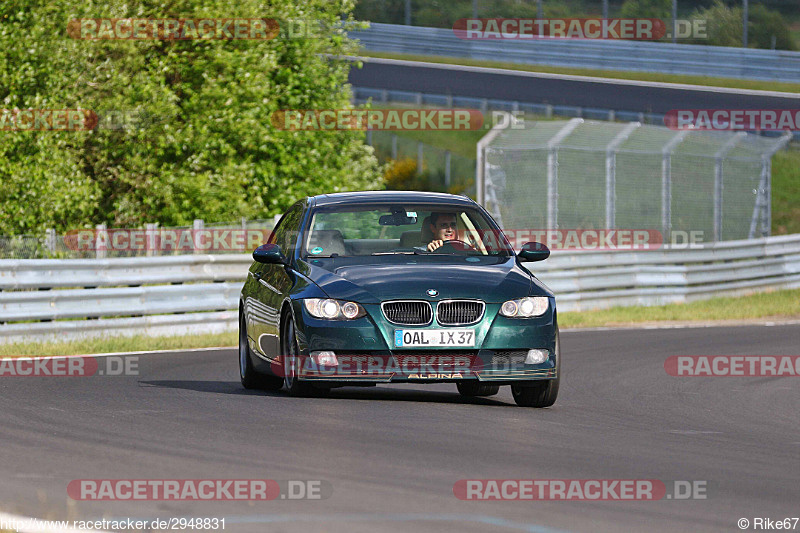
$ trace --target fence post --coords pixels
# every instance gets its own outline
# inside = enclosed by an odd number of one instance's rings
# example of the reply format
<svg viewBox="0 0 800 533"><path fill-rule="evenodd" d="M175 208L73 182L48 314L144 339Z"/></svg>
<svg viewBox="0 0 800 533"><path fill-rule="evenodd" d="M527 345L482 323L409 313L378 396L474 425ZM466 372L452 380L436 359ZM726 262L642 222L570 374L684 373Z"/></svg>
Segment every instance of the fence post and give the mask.
<svg viewBox="0 0 800 533"><path fill-rule="evenodd" d="M616 227L615 217L616 213L616 153L619 147L628 137L634 130L642 125L638 122L631 122L618 133L606 147L606 228L611 229Z"/></svg>
<svg viewBox="0 0 800 533"><path fill-rule="evenodd" d="M739 132L731 137L728 141L725 142L715 155L715 175L713 201L713 241L716 242L722 240L723 193L724 182L723 181L723 162L726 155L743 137L747 135L746 132Z"/></svg>
<svg viewBox="0 0 800 533"><path fill-rule="evenodd" d="M373 144L372 134L372 130L370 129L369 128L366 132L366 143L370 146L374 145Z"/></svg>
<svg viewBox="0 0 800 533"><path fill-rule="evenodd" d="M397 134L392 133L391 136L391 157L393 160L397 160L398 154L398 138Z"/></svg>
<svg viewBox="0 0 800 533"><path fill-rule="evenodd" d="M553 114L553 106L550 104L545 104L545 117L549 119L552 118Z"/></svg>
<svg viewBox="0 0 800 533"><path fill-rule="evenodd" d="M51 228L46 229L45 246L47 250L51 255L55 254L56 250L56 234L55 229Z"/></svg>
<svg viewBox="0 0 800 533"><path fill-rule="evenodd" d="M194 254L201 253L200 246L200 234L204 228L204 221L201 219L195 219L193 222L192 234L193 250Z"/></svg>
<svg viewBox="0 0 800 533"><path fill-rule="evenodd" d="M96 226L96 239L95 243L96 259L103 259L107 257L107 246L108 240L107 225L104 223Z"/></svg>
<svg viewBox="0 0 800 533"><path fill-rule="evenodd" d="M418 141L417 146L417 174L418 176L422 175L423 159L423 143Z"/></svg>
<svg viewBox="0 0 800 533"><path fill-rule="evenodd" d="M764 162L765 168L765 174L766 178L765 183L765 189L763 194L764 198L762 213L762 231L761 236L766 237L770 235L771 231L771 157L767 157Z"/></svg>
<svg viewBox="0 0 800 533"><path fill-rule="evenodd" d="M671 155L675 147L683 141L685 137L689 134L690 130L682 130L669 140L662 150L662 230L663 234L662 237L664 243L671 238Z"/></svg>
<svg viewBox="0 0 800 533"><path fill-rule="evenodd" d="M451 181L451 154L450 150L445 150L445 188L449 189Z"/></svg>
<svg viewBox="0 0 800 533"><path fill-rule="evenodd" d="M157 236L157 224L153 223L145 224L145 256L150 257L156 255L157 246L156 242Z"/></svg>
<svg viewBox="0 0 800 533"><path fill-rule="evenodd" d="M486 169L488 164L486 158L486 148L504 129L505 119L502 124L495 124L490 131L479 140L476 146L476 165L475 169L476 173L475 179L477 204L485 205L485 183ZM510 123L512 119L506 115L504 118Z"/></svg>
<svg viewBox="0 0 800 533"><path fill-rule="evenodd" d="M582 123L585 121L581 118L573 118L550 139L547 144L547 226L546 230L553 230L558 228L558 147L560 143Z"/></svg>
<svg viewBox="0 0 800 533"><path fill-rule="evenodd" d="M762 227L762 236L769 236L771 232L771 158L776 152L784 147L793 137L792 132L788 132L777 140L773 146L768 151L762 155L762 167L760 179L749 232L749 238L754 238L757 227L759 212L760 211Z"/></svg>

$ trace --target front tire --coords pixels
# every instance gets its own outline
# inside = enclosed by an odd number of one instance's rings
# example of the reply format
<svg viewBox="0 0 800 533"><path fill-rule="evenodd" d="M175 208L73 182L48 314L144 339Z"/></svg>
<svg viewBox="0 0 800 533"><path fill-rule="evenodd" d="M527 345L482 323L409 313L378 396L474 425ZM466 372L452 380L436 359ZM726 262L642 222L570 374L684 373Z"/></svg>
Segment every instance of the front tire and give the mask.
<svg viewBox="0 0 800 533"><path fill-rule="evenodd" d="M244 317L240 313L239 332L239 370L241 383L245 389L263 389L273 391L279 390L283 384L283 380L279 377L258 373L255 369L252 363Z"/></svg>
<svg viewBox="0 0 800 533"><path fill-rule="evenodd" d="M465 397L483 397L495 395L499 392L499 385L485 384L475 380L471 381L463 381L457 382L457 389L460 394Z"/></svg>
<svg viewBox="0 0 800 533"><path fill-rule="evenodd" d="M530 407L543 408L552 406L556 401L558 394L560 382L561 365L560 352L560 338L557 330L555 345L555 356L557 377L552 379L544 380L533 380L511 385L512 395L517 405L523 407Z"/></svg>
<svg viewBox="0 0 800 533"><path fill-rule="evenodd" d="M530 381L525 386L514 384L511 385L512 395L517 405L523 407L533 407L540 408L549 407L553 405L557 399L559 387L559 378L553 378L555 379Z"/></svg>
<svg viewBox="0 0 800 533"><path fill-rule="evenodd" d="M307 382L300 381L298 377L300 366L299 350L296 339L294 322L290 313L286 318L283 328L281 339L281 343L283 350L283 357L284 373L283 384L287 390L290 396L297 397L321 396L329 392L329 389L318 388Z"/></svg>

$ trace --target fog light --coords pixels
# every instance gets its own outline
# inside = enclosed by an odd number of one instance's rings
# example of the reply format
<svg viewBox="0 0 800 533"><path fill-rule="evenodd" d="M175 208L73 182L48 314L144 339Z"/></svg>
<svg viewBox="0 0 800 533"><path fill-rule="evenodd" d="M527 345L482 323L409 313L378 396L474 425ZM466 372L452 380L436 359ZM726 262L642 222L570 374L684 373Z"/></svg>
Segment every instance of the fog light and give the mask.
<svg viewBox="0 0 800 533"><path fill-rule="evenodd" d="M312 359L316 365L321 366L338 366L338 361L336 356L333 351L319 351L317 352L311 352Z"/></svg>
<svg viewBox="0 0 800 533"><path fill-rule="evenodd" d="M532 349L528 351L528 353L524 364L539 364L544 363L548 359L549 355L549 351L545 349Z"/></svg>

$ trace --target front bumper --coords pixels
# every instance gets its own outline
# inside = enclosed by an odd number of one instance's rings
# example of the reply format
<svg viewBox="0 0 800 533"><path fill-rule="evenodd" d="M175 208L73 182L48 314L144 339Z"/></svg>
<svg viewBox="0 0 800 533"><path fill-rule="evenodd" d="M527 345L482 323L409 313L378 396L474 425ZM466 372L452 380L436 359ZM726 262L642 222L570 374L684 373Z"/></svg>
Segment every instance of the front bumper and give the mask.
<svg viewBox="0 0 800 533"><path fill-rule="evenodd" d="M431 383L473 380L502 384L530 380L556 379L559 372L559 358L556 352L557 321L553 299L548 310L543 316L526 319L509 319L498 314L500 304L487 304L483 319L477 324L464 327L475 330L475 346L460 348L412 348L396 349L393 343L395 329L414 329L410 326L397 326L385 320L378 305L365 305L367 316L349 321L331 321L316 319L308 314L299 304L296 308L298 341L301 361L298 380L337 383ZM333 351L340 363L335 367L321 367L316 364L309 354L321 351ZM524 364L528 349L546 349L550 355L542 364ZM435 321L425 329L448 329L437 325Z"/></svg>

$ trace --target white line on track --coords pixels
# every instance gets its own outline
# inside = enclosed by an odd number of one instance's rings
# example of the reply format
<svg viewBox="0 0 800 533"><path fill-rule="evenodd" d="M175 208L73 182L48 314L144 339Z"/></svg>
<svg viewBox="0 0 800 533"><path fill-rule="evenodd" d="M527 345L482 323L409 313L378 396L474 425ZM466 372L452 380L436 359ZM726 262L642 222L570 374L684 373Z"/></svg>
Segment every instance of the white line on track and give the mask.
<svg viewBox="0 0 800 533"><path fill-rule="evenodd" d="M691 322L660 324L635 324L622 326L606 327L585 327L567 328L561 329L561 333L577 332L636 330L671 329L717 328L750 326L757 327L769 327L800 324L800 320L796 319L788 319L786 320L742 321L735 320L731 321Z"/></svg>
<svg viewBox="0 0 800 533"><path fill-rule="evenodd" d="M31 359L42 358L52 359L78 357L102 357L117 356L140 355L176 353L191 352L198 352L237 349L237 346L222 346L218 347L199 348L183 349L172 349L143 351L116 352L93 354L57 355L58 356L36 355L23 355L10 357L8 356L0 357L0 360L9 359L14 359L27 358Z"/></svg>

